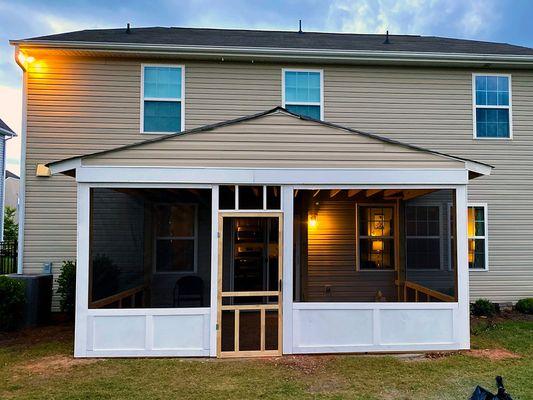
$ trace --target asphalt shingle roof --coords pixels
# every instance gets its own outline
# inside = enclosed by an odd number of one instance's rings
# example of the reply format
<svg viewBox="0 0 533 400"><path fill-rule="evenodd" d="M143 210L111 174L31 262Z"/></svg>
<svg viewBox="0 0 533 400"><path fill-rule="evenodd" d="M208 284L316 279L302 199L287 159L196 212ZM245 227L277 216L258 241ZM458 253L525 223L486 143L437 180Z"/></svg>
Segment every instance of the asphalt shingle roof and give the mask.
<svg viewBox="0 0 533 400"><path fill-rule="evenodd" d="M476 54L511 55L533 55L533 48L519 46L503 43L497 43L429 36L403 35L390 35L388 44L384 44L386 34L359 34L304 32L247 30L163 27L132 28L128 34L125 27L117 29L108 29L86 30L31 38L24 41L53 41L134 44L148 44L194 46L217 46L296 49L309 49L358 51L424 52Z"/></svg>

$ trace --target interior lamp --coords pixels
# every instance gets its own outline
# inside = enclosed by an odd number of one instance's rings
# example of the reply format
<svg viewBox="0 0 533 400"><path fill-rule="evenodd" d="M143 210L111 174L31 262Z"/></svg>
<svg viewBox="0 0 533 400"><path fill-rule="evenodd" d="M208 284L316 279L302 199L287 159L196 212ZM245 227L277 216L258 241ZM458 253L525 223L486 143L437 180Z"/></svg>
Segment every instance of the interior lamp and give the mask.
<svg viewBox="0 0 533 400"><path fill-rule="evenodd" d="M372 243L372 251L375 252L379 252L383 251L383 246L384 244L382 240L373 240Z"/></svg>

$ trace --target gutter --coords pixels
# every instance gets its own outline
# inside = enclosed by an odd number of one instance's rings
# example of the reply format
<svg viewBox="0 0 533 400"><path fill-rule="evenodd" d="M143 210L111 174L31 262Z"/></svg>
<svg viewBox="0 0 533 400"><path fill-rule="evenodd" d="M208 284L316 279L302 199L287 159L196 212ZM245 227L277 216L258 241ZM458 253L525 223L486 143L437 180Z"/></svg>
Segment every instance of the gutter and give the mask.
<svg viewBox="0 0 533 400"><path fill-rule="evenodd" d="M11 40L9 44L27 49L67 49L86 50L102 52L117 52L153 55L195 55L221 57L228 56L252 58L254 57L270 59L276 59L280 58L302 60L310 60L317 59L335 61L357 61L378 62L391 61L465 64L469 63L492 64L514 64L533 65L533 55L511 55L427 52L343 50L319 49L285 48L253 47L221 46L208 46L156 44L116 43L71 41L31 40Z"/></svg>

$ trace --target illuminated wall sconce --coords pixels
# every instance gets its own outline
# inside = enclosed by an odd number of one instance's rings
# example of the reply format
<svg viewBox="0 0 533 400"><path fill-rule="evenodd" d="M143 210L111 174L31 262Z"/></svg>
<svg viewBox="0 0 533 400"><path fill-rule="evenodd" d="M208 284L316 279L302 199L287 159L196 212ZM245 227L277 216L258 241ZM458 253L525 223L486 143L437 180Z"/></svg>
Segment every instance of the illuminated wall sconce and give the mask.
<svg viewBox="0 0 533 400"><path fill-rule="evenodd" d="M379 252L383 251L383 248L384 244L382 240L373 240L372 243L372 251L380 253Z"/></svg>
<svg viewBox="0 0 533 400"><path fill-rule="evenodd" d="M318 220L317 215L316 213L309 213L308 220L308 224L309 228L316 228L318 224Z"/></svg>
<svg viewBox="0 0 533 400"><path fill-rule="evenodd" d="M35 58L32 56L28 56L22 52L20 51L19 51L16 56L16 60L20 67L24 69L25 70L27 70L28 65L34 62Z"/></svg>

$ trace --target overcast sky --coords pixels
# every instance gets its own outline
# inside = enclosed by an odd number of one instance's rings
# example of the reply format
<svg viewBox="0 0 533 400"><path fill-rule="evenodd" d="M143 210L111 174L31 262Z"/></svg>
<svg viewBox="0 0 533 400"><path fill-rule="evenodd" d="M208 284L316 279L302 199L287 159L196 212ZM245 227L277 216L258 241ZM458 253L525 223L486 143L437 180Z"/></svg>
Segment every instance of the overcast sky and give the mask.
<svg viewBox="0 0 533 400"><path fill-rule="evenodd" d="M7 44L9 40L84 29L123 27L129 21L133 27L150 26L173 26L297 30L299 18L303 20L303 30L308 31L327 31L361 33L381 33L387 30L394 34L418 34L511 43L533 47L533 30L531 24L533 13L533 0L486 0L482 1L450 0L307 0L300 1L274 0L259 1L247 0L174 0L159 1L119 0L58 0L50 1L0 0L0 117L19 134L21 123L21 73L13 58L13 48ZM19 173L20 145L19 138L8 141L8 168L15 173Z"/></svg>

